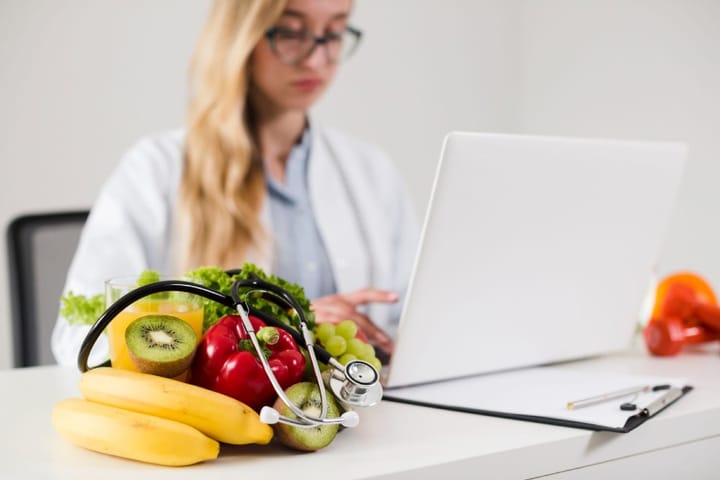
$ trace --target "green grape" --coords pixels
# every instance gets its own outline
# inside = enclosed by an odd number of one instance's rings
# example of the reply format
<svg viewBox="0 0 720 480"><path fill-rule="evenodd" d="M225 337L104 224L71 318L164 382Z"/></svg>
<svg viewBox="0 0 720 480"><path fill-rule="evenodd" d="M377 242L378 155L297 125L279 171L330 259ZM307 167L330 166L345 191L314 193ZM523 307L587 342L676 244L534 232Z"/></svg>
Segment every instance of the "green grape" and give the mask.
<svg viewBox="0 0 720 480"><path fill-rule="evenodd" d="M347 341L347 352L354 355L360 359L366 351L365 347L366 343L357 338L352 338Z"/></svg>
<svg viewBox="0 0 720 480"><path fill-rule="evenodd" d="M341 336L348 340L354 338L357 332L358 328L354 321L348 319L342 321L337 324L336 329L336 334Z"/></svg>
<svg viewBox="0 0 720 480"><path fill-rule="evenodd" d="M375 352L374 348L371 344L367 343L363 344L363 351L359 353L356 353L357 356L362 359L368 361L371 359L375 358Z"/></svg>
<svg viewBox="0 0 720 480"><path fill-rule="evenodd" d="M379 359L378 359L374 357L372 359L364 360L366 361L372 365L377 371L379 373L381 372L382 364Z"/></svg>
<svg viewBox="0 0 720 480"><path fill-rule="evenodd" d="M320 342L324 345L327 339L335 335L336 327L331 323L320 323L316 328L315 333Z"/></svg>
<svg viewBox="0 0 720 480"><path fill-rule="evenodd" d="M347 346L347 342L344 337L337 335L333 335L324 342L324 346L328 353L334 357L339 357L345 353Z"/></svg>
<svg viewBox="0 0 720 480"><path fill-rule="evenodd" d="M355 355L348 353L344 353L339 359L339 360L342 365L346 365L349 361L357 360L357 358Z"/></svg>

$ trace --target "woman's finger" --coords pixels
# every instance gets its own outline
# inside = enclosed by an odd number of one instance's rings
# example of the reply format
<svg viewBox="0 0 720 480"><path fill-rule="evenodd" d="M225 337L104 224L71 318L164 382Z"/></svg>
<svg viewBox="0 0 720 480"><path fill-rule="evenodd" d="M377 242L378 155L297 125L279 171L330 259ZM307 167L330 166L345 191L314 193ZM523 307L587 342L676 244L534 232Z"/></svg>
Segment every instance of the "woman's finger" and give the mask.
<svg viewBox="0 0 720 480"><path fill-rule="evenodd" d="M358 306L369 303L393 303L399 300L398 294L392 291L369 288L365 288L342 295L345 300L356 306Z"/></svg>
<svg viewBox="0 0 720 480"><path fill-rule="evenodd" d="M316 323L331 323L336 324L347 318L347 315L340 315L331 311L332 310L319 309L314 310L315 317Z"/></svg>
<svg viewBox="0 0 720 480"><path fill-rule="evenodd" d="M339 318L339 321L352 315L356 310L355 306L345 301L341 298L333 297L326 297L325 299L314 302L311 306L311 310L315 313L316 319L320 316L335 317Z"/></svg>

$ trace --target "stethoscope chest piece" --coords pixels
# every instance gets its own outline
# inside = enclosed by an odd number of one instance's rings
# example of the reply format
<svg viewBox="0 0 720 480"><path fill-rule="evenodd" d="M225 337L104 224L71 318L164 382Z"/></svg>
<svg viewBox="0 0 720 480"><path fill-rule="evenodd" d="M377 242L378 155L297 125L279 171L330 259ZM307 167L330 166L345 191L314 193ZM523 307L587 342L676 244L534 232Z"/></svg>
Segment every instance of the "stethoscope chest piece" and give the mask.
<svg viewBox="0 0 720 480"><path fill-rule="evenodd" d="M362 407L369 407L375 405L382 399L383 391L379 378L378 372L368 363L360 360L353 360L346 364L344 370L344 374L336 371L330 378L329 384L331 389L337 398L351 406Z"/></svg>

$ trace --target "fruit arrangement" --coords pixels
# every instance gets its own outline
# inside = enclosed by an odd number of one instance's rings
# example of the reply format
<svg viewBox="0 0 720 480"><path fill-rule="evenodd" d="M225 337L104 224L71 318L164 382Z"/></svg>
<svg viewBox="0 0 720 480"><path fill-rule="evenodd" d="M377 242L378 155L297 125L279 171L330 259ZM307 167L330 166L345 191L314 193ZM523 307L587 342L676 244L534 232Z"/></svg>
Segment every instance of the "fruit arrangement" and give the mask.
<svg viewBox="0 0 720 480"><path fill-rule="evenodd" d="M129 459L168 466L189 465L217 458L221 444L268 444L273 440L294 450L313 451L329 446L340 429L339 424L324 424L307 428L279 423L272 426L262 422L258 413L263 406L272 406L280 416L298 418L277 396L237 312L208 300L204 307L203 334L200 339L184 321L171 315L151 314L141 316L127 325L124 341L135 371L109 367L94 368L82 374L79 386L82 397L63 400L56 405L51 419L60 435L80 447ZM251 263L232 275L214 267L204 267L185 275L193 281L227 294L238 275L259 276L290 291L304 310L313 338L343 365L352 360L364 360L380 371L381 365L373 348L353 321L347 319L335 325L326 323L316 324L308 301L301 288L276 277L266 275ZM284 329L267 325L251 314L250 319L265 358L288 398L306 414L316 417L321 413L320 390L311 373L306 353ZM83 311L97 315L95 300L70 293L64 297L61 311L71 311L76 324ZM260 297L248 299L254 309L296 327L295 316ZM326 418L338 418L344 413L345 408L328 390ZM151 282L153 275L144 272L143 277Z"/></svg>

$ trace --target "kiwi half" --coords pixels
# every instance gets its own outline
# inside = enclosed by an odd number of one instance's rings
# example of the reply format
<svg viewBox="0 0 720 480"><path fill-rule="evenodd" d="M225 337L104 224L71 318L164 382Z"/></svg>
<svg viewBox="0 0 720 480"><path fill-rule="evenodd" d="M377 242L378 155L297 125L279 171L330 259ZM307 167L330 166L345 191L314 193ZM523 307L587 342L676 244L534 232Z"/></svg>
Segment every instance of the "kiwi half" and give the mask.
<svg viewBox="0 0 720 480"><path fill-rule="evenodd" d="M189 324L177 317L166 315L148 315L139 318L129 324L125 332L125 340L131 360L141 372L172 378L178 376L190 367L195 353L197 342L197 335Z"/></svg>
<svg viewBox="0 0 720 480"><path fill-rule="evenodd" d="M314 451L328 446L334 439L339 429L339 424L328 424L304 428L280 423L274 425L276 439L284 445L290 448L302 451ZM289 387L285 392L289 399L304 412L310 415L319 417L321 412L321 399L318 385L311 382L300 382ZM328 390L327 399L327 418L334 418L340 416L340 409L332 393ZM291 418L297 418L282 400L278 398L273 406L282 415Z"/></svg>

